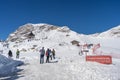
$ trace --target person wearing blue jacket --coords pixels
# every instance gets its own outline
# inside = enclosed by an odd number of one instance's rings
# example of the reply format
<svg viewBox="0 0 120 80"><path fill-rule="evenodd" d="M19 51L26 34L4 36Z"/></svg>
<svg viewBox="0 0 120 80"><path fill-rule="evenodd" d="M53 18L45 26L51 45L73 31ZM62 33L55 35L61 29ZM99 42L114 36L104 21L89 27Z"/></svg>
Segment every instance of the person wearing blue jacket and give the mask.
<svg viewBox="0 0 120 80"><path fill-rule="evenodd" d="M43 64L44 62L44 58L45 50L43 46L42 49L40 51L40 64Z"/></svg>

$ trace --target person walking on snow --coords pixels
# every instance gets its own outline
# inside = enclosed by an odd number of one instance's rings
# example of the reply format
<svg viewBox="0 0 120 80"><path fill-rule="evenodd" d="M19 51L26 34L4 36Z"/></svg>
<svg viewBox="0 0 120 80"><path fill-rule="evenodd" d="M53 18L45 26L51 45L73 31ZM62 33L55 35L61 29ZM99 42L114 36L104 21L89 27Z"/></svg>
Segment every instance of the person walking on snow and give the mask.
<svg viewBox="0 0 120 80"><path fill-rule="evenodd" d="M8 53L8 58L12 58L13 54L12 56L12 51L10 49Z"/></svg>
<svg viewBox="0 0 120 80"><path fill-rule="evenodd" d="M53 48L52 53L54 60L55 58L55 50Z"/></svg>
<svg viewBox="0 0 120 80"><path fill-rule="evenodd" d="M20 59L19 58L19 56L20 52L19 49L17 49L16 54L16 58Z"/></svg>
<svg viewBox="0 0 120 80"><path fill-rule="evenodd" d="M46 63L49 63L49 59L50 51L51 50L47 49L46 54L47 59L46 57Z"/></svg>
<svg viewBox="0 0 120 80"><path fill-rule="evenodd" d="M44 58L45 50L43 46L42 49L40 51L40 64L43 64L44 62Z"/></svg>
<svg viewBox="0 0 120 80"><path fill-rule="evenodd" d="M52 52L49 48L49 55L52 61Z"/></svg>

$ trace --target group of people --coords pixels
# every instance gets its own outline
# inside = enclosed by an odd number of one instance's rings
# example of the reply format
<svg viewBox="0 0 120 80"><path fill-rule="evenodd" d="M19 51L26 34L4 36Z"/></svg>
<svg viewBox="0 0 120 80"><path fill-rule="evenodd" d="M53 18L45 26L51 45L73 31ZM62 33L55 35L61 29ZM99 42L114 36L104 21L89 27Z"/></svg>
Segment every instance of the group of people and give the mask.
<svg viewBox="0 0 120 80"><path fill-rule="evenodd" d="M55 50L54 49L52 50L48 48L45 52L45 50L43 46L42 49L40 51L40 64L43 64L44 62L44 57L46 54L46 63L49 63L49 57L52 61L52 59L55 59Z"/></svg>
<svg viewBox="0 0 120 80"><path fill-rule="evenodd" d="M13 54L11 50L9 50L8 54L8 58L12 58L13 56ZM16 58L19 59L20 52L19 49L17 49L16 54Z"/></svg>
<svg viewBox="0 0 120 80"><path fill-rule="evenodd" d="M43 64L44 62L44 57L46 54L46 63L49 63L51 61L49 60L55 59L55 50L53 48L52 50L48 48L45 52L45 50L43 46L42 49L40 51L40 64ZM13 56L13 54L11 50L9 50L8 54L8 58L12 58ZM20 53L19 49L17 49L16 54L16 59L19 59Z"/></svg>

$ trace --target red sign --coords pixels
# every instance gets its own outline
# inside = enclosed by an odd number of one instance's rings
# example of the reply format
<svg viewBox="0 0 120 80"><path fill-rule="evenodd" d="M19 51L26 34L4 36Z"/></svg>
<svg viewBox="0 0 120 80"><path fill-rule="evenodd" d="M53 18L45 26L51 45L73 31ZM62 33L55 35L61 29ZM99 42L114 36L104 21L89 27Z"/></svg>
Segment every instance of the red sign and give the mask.
<svg viewBox="0 0 120 80"><path fill-rule="evenodd" d="M112 57L108 55L99 55L95 56L86 56L86 61L98 62L104 64L112 64Z"/></svg>

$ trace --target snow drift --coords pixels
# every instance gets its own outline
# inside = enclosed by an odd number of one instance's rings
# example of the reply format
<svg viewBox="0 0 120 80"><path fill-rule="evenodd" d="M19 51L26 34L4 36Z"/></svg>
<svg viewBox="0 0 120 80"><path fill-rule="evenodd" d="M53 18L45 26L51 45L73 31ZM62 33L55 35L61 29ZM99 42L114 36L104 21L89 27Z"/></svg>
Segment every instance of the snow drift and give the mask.
<svg viewBox="0 0 120 80"><path fill-rule="evenodd" d="M8 58L0 54L0 77L7 76L18 71L17 66L19 66L23 64L23 62L21 61L17 61L12 59L8 59Z"/></svg>

